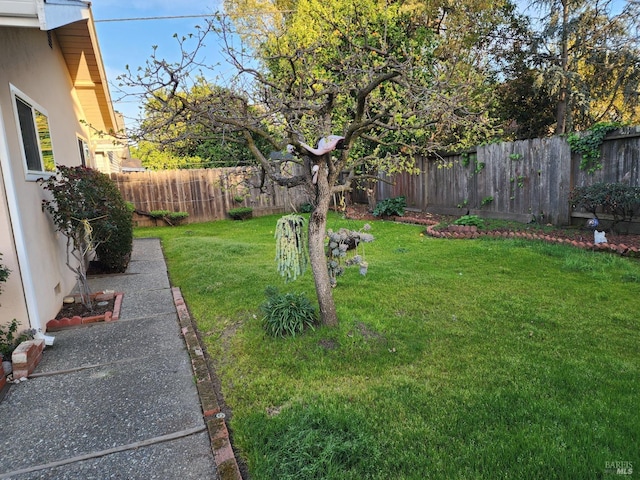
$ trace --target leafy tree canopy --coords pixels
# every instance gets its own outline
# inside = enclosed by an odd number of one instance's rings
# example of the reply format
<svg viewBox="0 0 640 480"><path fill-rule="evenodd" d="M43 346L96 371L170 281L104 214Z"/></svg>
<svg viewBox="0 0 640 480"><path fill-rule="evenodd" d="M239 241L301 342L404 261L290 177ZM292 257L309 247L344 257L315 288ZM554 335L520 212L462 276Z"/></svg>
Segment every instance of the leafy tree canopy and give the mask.
<svg viewBox="0 0 640 480"><path fill-rule="evenodd" d="M324 249L326 218L332 193L348 189L357 176L379 168L389 173L414 170L414 155L432 153L444 148L464 148L492 138L498 133L488 114L493 83L488 81L486 53L495 42L480 43L471 39L465 23L452 21L470 14L492 18L496 2L478 2L471 8L443 5L426 8L419 2L393 2L374 0L299 0L288 5L292 9L279 12L278 21L259 21L249 44L255 56L249 57L242 41L238 43L239 33L226 15L212 20L191 37L178 39L182 47L191 41L196 47L183 53L179 62L171 64L153 55L142 72L125 74L120 80L145 91L150 121L142 125L141 135L186 147L194 136L200 140L227 138L241 139L268 176L282 186L307 186L314 208L309 223L309 253L323 322L331 326L337 322ZM216 34L224 46L228 60L237 72L234 81L224 87L202 88L205 66L198 53L209 34ZM313 151L317 141L330 135L343 137L334 153ZM287 157L273 158L272 151L291 152L300 168L296 171L282 167L292 161ZM456 40L456 48L448 51L446 39Z"/></svg>

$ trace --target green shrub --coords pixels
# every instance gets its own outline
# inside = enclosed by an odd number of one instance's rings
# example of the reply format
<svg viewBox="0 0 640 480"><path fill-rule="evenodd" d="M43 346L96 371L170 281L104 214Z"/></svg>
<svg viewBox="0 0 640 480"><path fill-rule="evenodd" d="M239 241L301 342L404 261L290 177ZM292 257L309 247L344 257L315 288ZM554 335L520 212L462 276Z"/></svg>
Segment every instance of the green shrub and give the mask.
<svg viewBox="0 0 640 480"><path fill-rule="evenodd" d="M288 335L293 337L308 327L313 329L315 324L317 324L317 312L304 293L290 293L282 294L274 287L271 286L266 289L265 294L268 300L260 306L260 310L264 315L262 320L264 328L268 334L274 337L284 337Z"/></svg>
<svg viewBox="0 0 640 480"><path fill-rule="evenodd" d="M591 185L576 187L570 192L569 201L575 207L582 208L596 216L599 211L611 214L614 218L612 228L618 223L622 221L630 221L640 209L640 187L631 186L621 183L609 183L599 182Z"/></svg>
<svg viewBox="0 0 640 480"><path fill-rule="evenodd" d="M476 215L464 215L453 222L454 225L469 226L475 226L482 229L485 225L484 220Z"/></svg>
<svg viewBox="0 0 640 480"><path fill-rule="evenodd" d="M171 221L175 223L179 222L189 217L189 213L187 212L177 211L179 212L169 212L166 217Z"/></svg>
<svg viewBox="0 0 640 480"><path fill-rule="evenodd" d="M162 219L170 213L168 210L155 210L148 212L148 214L151 218L156 219Z"/></svg>
<svg viewBox="0 0 640 480"><path fill-rule="evenodd" d="M101 197L106 205L106 211L107 217L104 222L98 222L94 229L103 233L105 240L96 247L97 260L106 271L121 273L125 271L131 258L133 235L132 212L128 207L116 185L107 175L97 172L94 182L94 186L97 195Z"/></svg>
<svg viewBox="0 0 640 480"><path fill-rule="evenodd" d="M188 212L172 212L168 210L154 210L147 213L152 218L157 220L161 219L170 225L174 226L172 225L179 223L190 215Z"/></svg>
<svg viewBox="0 0 640 480"><path fill-rule="evenodd" d="M10 270L5 266L1 264L0 265L0 294L2 291L2 283L6 282L10 273ZM2 257L2 256L1 252L0 255L0 261Z"/></svg>
<svg viewBox="0 0 640 480"><path fill-rule="evenodd" d="M98 261L106 271L123 272L126 268L130 259L133 235L132 212L123 199L115 183L111 181L108 175L86 167L74 167L58 166L58 174L42 181L43 188L51 193L52 199L43 202L44 207L49 213L58 230L73 241L74 247L79 251L83 249L86 242L87 222L91 229L91 234Z"/></svg>
<svg viewBox="0 0 640 480"><path fill-rule="evenodd" d="M253 209L250 207L240 207L232 209L228 210L228 215L235 220L242 220L252 218L253 214Z"/></svg>
<svg viewBox="0 0 640 480"><path fill-rule="evenodd" d="M383 200L377 203L373 213L374 216L403 216L406 206L406 199L404 196L397 197Z"/></svg>
<svg viewBox="0 0 640 480"><path fill-rule="evenodd" d="M0 326L0 355L6 360L11 360L11 355L17 346L24 341L29 340L34 338L35 330L26 330L17 335L18 327L18 323L16 319L14 319L8 326Z"/></svg>
<svg viewBox="0 0 640 480"><path fill-rule="evenodd" d="M311 203L307 202L300 205L298 209L300 213L309 213L313 212L314 207L313 206Z"/></svg>

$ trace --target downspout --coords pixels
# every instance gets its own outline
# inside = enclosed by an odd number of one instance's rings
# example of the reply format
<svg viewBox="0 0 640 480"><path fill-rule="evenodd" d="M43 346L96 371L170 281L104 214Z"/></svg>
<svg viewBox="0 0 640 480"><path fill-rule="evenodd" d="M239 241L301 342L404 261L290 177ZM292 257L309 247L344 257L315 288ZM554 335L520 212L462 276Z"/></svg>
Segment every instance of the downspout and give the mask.
<svg viewBox="0 0 640 480"><path fill-rule="evenodd" d="M13 181L14 179L10 159L1 106L0 109L0 169L3 175L5 191L9 214L9 219L18 260L19 268L26 305L28 318L31 328L37 331L43 328L38 315L37 300L33 286L33 281L31 275L31 271L27 249L26 250L27 242L20 219L17 194Z"/></svg>

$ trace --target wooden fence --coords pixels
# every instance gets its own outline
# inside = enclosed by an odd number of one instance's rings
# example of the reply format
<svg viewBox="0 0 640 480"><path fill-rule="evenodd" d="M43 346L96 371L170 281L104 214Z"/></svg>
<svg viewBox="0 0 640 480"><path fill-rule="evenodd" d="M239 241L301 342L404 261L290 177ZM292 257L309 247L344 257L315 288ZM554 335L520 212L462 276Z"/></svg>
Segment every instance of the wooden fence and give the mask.
<svg viewBox="0 0 640 480"><path fill-rule="evenodd" d="M201 169L115 173L111 175L126 201L132 202L137 210L147 212L158 210L180 211L189 213L186 223L201 222L227 218L227 212L231 209L241 207L252 207L256 216L293 210L292 205L297 206L308 201L304 189L279 187L267 180L261 189L262 180L258 170L253 168L221 168L217 169ZM154 226L155 221L145 216L135 215L136 226Z"/></svg>
<svg viewBox="0 0 640 480"><path fill-rule="evenodd" d="M564 226L588 214L571 210L568 199L571 188L598 182L624 182L636 186L640 185L640 126L620 130L609 135L602 146L602 169L591 175L579 169L580 156L571 152L563 136L481 146L472 152L418 160L419 175L399 174L376 183L375 198L379 200L405 195L409 209L454 215L468 213L527 222L532 220ZM253 207L255 216L283 212L308 201L308 196L303 188L286 189L267 181L260 190L261 179L256 168L225 168L221 169L184 170L111 174L125 199L134 203L136 209L143 211L164 210L189 212L188 222L208 221L225 218L228 210L243 206ZM367 203L365 191L354 190L350 196L353 201ZM152 219L138 217L137 225L153 225Z"/></svg>
<svg viewBox="0 0 640 480"><path fill-rule="evenodd" d="M444 214L461 215L468 211L482 216L527 221L535 220L558 225L569 225L573 218L585 217L585 213L572 211L568 201L569 193L574 186L588 185L597 182L624 182L636 186L640 185L640 127L622 129L608 136L601 148L603 168L591 175L579 169L580 155L572 154L564 137L555 137L489 145L478 147L476 151L461 155L450 155L435 159L421 159L418 163L420 175L398 174L386 180L393 183L378 182L376 196L377 201L402 195L406 196L408 208L418 210ZM354 199L363 195L356 193Z"/></svg>

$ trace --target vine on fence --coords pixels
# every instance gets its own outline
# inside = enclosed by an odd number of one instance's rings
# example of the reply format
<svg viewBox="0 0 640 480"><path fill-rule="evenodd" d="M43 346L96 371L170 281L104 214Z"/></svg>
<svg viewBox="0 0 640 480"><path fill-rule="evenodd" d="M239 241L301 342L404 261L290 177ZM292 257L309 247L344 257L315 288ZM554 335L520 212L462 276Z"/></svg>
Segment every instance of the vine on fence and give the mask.
<svg viewBox="0 0 640 480"><path fill-rule="evenodd" d="M585 133L574 132L569 134L566 138L572 152L581 154L580 170L587 171L587 173L592 174L596 171L602 169L601 156L601 146L607 134L623 126L623 124L616 122L601 122L594 125Z"/></svg>

